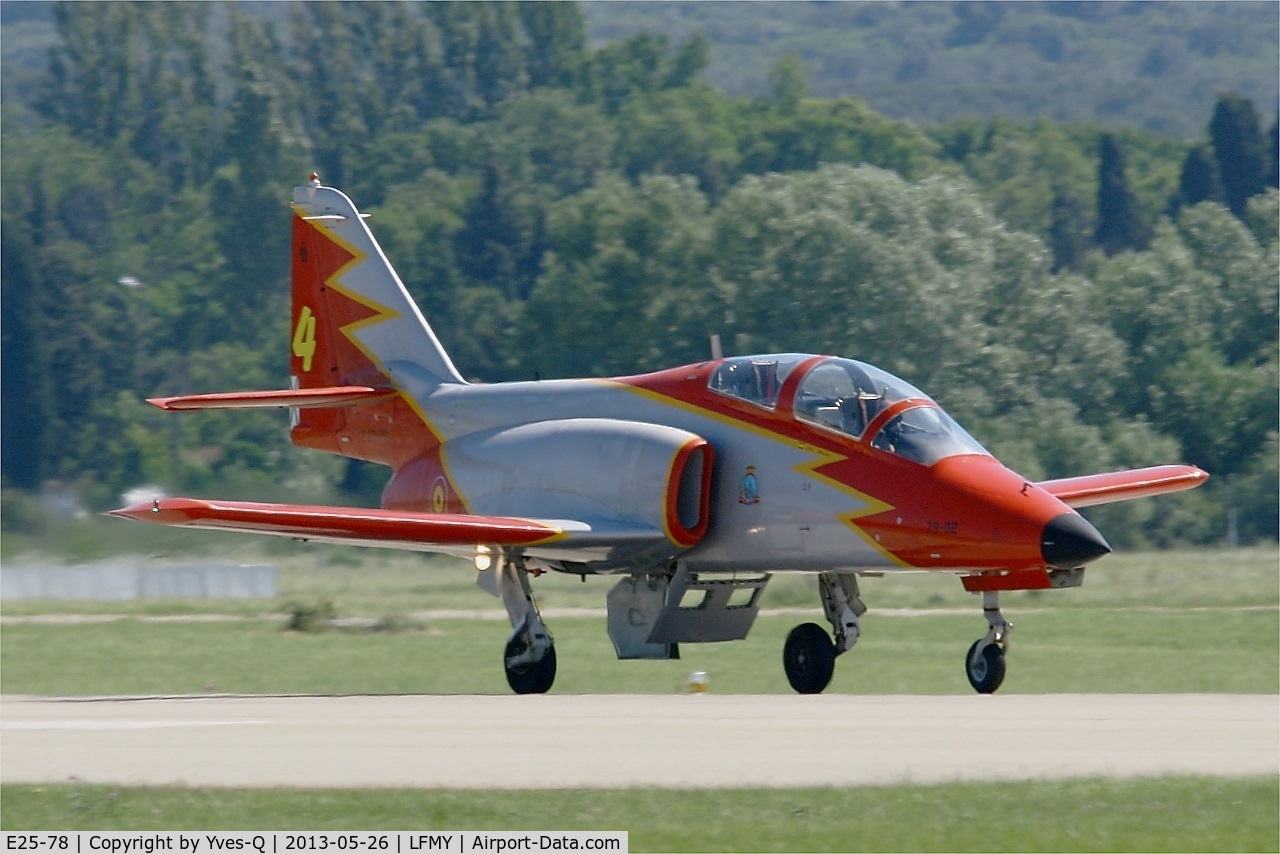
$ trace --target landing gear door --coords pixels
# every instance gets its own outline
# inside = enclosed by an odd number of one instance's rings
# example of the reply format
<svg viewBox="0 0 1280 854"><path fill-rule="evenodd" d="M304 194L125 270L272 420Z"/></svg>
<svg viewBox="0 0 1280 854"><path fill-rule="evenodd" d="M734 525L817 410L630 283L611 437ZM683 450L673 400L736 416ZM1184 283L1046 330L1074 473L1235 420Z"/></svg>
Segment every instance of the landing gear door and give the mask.
<svg viewBox="0 0 1280 854"><path fill-rule="evenodd" d="M676 659L680 657L677 643L651 643L649 639L664 608L670 579L666 575L626 576L607 595L607 625L618 659Z"/></svg>

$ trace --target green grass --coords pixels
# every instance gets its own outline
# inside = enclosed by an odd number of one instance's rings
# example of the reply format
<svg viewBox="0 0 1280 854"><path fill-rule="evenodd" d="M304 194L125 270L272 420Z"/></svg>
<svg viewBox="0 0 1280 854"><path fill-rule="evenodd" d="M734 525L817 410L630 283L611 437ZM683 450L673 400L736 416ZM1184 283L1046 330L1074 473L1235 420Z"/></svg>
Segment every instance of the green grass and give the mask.
<svg viewBox="0 0 1280 854"><path fill-rule="evenodd" d="M128 619L104 623L4 625L0 654L0 689L7 694L81 695L223 693L509 693L499 661L509 626L500 620L437 620L422 629L389 633L285 632L282 619L161 623ZM1258 610L1224 613L1209 611L1085 611L1070 609L1008 614L1016 623L1003 693L1205 692L1276 693L1280 688L1280 611ZM785 635L803 616L761 616L747 641L683 646L679 661L616 661L602 617L568 617L550 621L558 652L557 693L664 693L682 689L691 670L706 670L716 693L789 693L779 656ZM859 646L838 661L831 693L970 693L961 667L964 653L987 625L976 611L968 616L946 614L915 617L866 616Z"/></svg>
<svg viewBox="0 0 1280 854"><path fill-rule="evenodd" d="M1089 779L1054 782L986 783L851 788L682 790L658 789L497 792L445 790L295 790L273 791L178 788L129 788L73 783L39 786L10 784L0 788L0 822L7 831L46 829L220 830L395 830L434 829L627 830L631 851L1275 851L1280 835L1280 786L1275 779L1168 778L1117 781Z"/></svg>
<svg viewBox="0 0 1280 854"><path fill-rule="evenodd" d="M214 533L160 529L161 534L197 535L190 552L152 555L159 560L195 560L213 557L250 563L275 563L279 570L279 598L274 600L189 599L112 602L5 601L2 613L15 616L48 613L176 614L211 613L250 615L280 611L287 601L333 601L340 614L372 617L430 609L500 609L498 602L475 586L475 574L467 560L384 550L298 545L261 538L251 540ZM1003 602L1012 615L1020 608L1201 607L1277 607L1280 603L1280 557L1274 545L1232 550L1186 550L1112 555L1088 569L1084 587L1070 590L1005 594ZM862 580L863 597L872 610L894 608L970 608L979 614L978 600L964 592L958 580L950 574L911 573ZM606 595L617 579L593 576L584 583L574 577L551 573L533 582L543 607L603 607ZM810 575L777 574L766 591L762 607L819 607L816 582ZM138 527L109 519L110 530L136 531ZM222 552L206 551L219 543L229 546Z"/></svg>

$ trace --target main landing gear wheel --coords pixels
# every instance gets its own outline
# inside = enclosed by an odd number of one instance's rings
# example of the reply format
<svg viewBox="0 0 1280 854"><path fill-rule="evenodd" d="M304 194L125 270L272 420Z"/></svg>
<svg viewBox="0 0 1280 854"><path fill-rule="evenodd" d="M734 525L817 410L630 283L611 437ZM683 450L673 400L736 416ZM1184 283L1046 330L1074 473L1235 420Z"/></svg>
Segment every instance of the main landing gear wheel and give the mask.
<svg viewBox="0 0 1280 854"><path fill-rule="evenodd" d="M481 572L496 572L490 581L496 583L496 592L503 601L513 628L504 649L503 664L509 686L517 694L546 693L552 686L556 673L556 658L552 637L541 619L529 582L529 574L522 554L503 553L499 567L491 567Z"/></svg>
<svg viewBox="0 0 1280 854"><path fill-rule="evenodd" d="M796 692L803 694L819 694L827 687L833 675L835 658L835 645L824 628L814 622L798 625L788 634L783 651L783 664L789 683Z"/></svg>
<svg viewBox="0 0 1280 854"><path fill-rule="evenodd" d="M1004 650L998 645L990 644L978 651L984 640L977 640L970 648L966 657L966 674L972 687L980 694L992 694L1001 686L1006 673L1006 663Z"/></svg>
<svg viewBox="0 0 1280 854"><path fill-rule="evenodd" d="M554 646L549 647L541 659L537 661L514 664L511 662L526 653L526 646L520 636L509 639L504 651L504 667L508 684L516 694L535 694L546 693L552 686L556 673L556 656Z"/></svg>

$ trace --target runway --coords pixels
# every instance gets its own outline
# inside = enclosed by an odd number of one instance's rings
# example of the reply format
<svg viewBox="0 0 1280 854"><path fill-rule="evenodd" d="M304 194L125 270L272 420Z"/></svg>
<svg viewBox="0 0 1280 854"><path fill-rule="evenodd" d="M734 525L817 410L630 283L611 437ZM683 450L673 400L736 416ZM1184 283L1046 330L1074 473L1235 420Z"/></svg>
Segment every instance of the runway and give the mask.
<svg viewBox="0 0 1280 854"><path fill-rule="evenodd" d="M1275 695L1073 695L901 696L553 695L539 696L235 696L95 699L0 697L0 782L81 781L127 784L256 787L456 787L486 789L655 786L668 787L809 786L1185 774L1225 776L1280 774L1280 698Z"/></svg>

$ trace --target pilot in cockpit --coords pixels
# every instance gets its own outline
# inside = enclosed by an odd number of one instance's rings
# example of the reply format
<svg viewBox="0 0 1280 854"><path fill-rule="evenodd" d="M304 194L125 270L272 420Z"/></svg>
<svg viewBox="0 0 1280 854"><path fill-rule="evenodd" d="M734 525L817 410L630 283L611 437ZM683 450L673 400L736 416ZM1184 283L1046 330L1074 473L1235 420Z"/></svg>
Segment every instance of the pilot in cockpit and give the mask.
<svg viewBox="0 0 1280 854"><path fill-rule="evenodd" d="M769 407L776 401L778 385L776 377L777 362L765 360L744 360L726 364L717 375L717 388L734 397Z"/></svg>
<svg viewBox="0 0 1280 854"><path fill-rule="evenodd" d="M852 394L843 397L836 402L840 411L843 431L855 437L860 436L887 404L872 378L864 371L857 367L850 365L849 372L852 376L854 388Z"/></svg>

